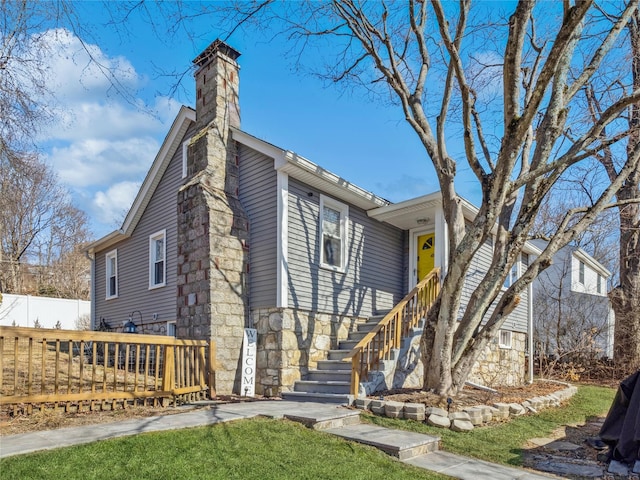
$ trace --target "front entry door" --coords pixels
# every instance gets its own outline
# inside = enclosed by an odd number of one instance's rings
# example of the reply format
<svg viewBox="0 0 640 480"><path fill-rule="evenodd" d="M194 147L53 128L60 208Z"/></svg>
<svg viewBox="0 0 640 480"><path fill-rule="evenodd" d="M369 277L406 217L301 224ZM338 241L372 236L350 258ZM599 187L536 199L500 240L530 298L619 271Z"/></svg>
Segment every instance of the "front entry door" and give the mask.
<svg viewBox="0 0 640 480"><path fill-rule="evenodd" d="M419 282L429 273L433 270L435 263L434 261L435 257L435 233L428 233L430 234L419 235L417 243L417 281Z"/></svg>

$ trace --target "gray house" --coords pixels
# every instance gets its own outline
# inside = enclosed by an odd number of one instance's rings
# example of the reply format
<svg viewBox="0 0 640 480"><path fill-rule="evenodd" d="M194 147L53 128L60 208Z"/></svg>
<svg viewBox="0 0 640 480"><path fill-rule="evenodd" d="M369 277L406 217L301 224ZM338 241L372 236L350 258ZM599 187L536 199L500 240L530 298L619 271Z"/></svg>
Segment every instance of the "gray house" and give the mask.
<svg viewBox="0 0 640 480"><path fill-rule="evenodd" d="M327 395L348 392L350 364L339 361L357 340L357 330L366 322L388 312L434 267L447 271L447 234L439 192L395 204L364 190L291 151L273 145L240 130L237 51L217 40L194 60L197 97L195 111L185 106L180 110L121 228L90 245L89 251L93 259L92 314L94 326L101 322L118 329L131 317L142 333L167 334L185 338L212 339L216 344L216 387L219 393L239 392L240 364L244 327L257 328L258 337L256 393L267 395L320 393ZM507 321L499 337L476 368L474 380L489 384L519 384L525 379L525 357L532 322L530 290ZM488 266L493 246L488 242L476 258L467 283L469 294ZM540 252L530 244L511 274L514 280L526 266L528 255ZM466 203L466 214L471 220L478 210Z"/></svg>

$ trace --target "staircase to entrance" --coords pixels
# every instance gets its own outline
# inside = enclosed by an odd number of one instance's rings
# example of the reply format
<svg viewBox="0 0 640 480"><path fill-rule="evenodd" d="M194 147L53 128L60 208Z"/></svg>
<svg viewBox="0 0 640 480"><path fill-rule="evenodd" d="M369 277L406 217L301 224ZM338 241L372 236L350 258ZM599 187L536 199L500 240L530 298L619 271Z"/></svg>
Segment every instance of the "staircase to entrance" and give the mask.
<svg viewBox="0 0 640 480"><path fill-rule="evenodd" d="M352 363L345 360L357 344L378 325L385 315L370 316L367 321L358 325L356 330L351 331L347 339L339 342L337 349L329 351L327 359L318 361L317 368L308 372L305 379L296 381L292 392L283 392L282 396L284 400L305 401L350 405L356 397L351 392Z"/></svg>
<svg viewBox="0 0 640 480"><path fill-rule="evenodd" d="M385 360L393 361L403 342L427 315L439 292L440 282L440 269L434 269L400 302L387 314L370 317L365 323L358 324L357 329L351 332L346 340L339 341L337 350L329 350L327 359L318 361L317 368L308 372L305 379L296 381L292 392L283 392L282 397L287 400L320 402L350 405L357 396L360 389L360 382L368 379L369 374L380 369L381 362Z"/></svg>

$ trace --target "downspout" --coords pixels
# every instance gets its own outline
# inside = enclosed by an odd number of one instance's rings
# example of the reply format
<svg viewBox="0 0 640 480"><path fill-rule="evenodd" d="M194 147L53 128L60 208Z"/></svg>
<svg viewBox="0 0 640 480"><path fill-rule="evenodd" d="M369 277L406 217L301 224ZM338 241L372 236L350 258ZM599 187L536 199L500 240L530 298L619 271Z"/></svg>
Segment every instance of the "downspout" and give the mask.
<svg viewBox="0 0 640 480"><path fill-rule="evenodd" d="M528 350L529 354L528 371L528 383L532 385L534 378L534 353L533 330L533 290L531 282L528 287Z"/></svg>

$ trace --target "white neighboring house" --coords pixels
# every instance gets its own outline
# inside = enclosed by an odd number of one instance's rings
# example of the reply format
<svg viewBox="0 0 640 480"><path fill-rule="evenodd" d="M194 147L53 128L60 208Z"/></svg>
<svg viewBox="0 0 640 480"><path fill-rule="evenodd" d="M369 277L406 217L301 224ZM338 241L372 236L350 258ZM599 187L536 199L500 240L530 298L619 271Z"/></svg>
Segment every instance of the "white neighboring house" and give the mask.
<svg viewBox="0 0 640 480"><path fill-rule="evenodd" d="M539 352L555 356L589 355L595 358L604 357L612 358L615 318L608 296L608 287L612 273L580 247L566 246L558 251L554 257L552 265L539 275L533 284L534 296L534 338ZM536 239L533 243L540 248L544 248L546 242Z"/></svg>
<svg viewBox="0 0 640 480"><path fill-rule="evenodd" d="M59 328L67 330L75 330L83 320L89 325L91 309L91 302L83 300L54 298L25 295L3 294L0 306L0 326L34 327L37 320L41 328L55 329L59 321Z"/></svg>

